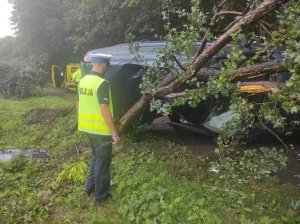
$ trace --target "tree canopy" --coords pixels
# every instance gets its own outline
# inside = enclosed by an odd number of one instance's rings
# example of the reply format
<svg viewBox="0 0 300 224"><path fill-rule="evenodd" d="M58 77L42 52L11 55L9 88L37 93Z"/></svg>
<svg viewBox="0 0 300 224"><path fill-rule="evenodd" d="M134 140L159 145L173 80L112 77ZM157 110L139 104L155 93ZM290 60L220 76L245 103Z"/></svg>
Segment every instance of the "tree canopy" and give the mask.
<svg viewBox="0 0 300 224"><path fill-rule="evenodd" d="M207 31L209 40L219 34L236 18L242 15L242 11L246 6L253 7L261 1L254 1L255 3L251 5L249 0L238 1L238 0L225 1L223 5L223 11L218 15L214 15L215 5L215 1L193 0L156 0L152 1L130 0L123 1L119 0L108 1L102 0L19 0L8 0L13 6L13 13L11 19L12 23L15 27L15 35L16 33L14 48L18 49L17 56L24 55L32 55L43 56L47 65L54 64L66 64L72 62L78 62L87 50L125 42L126 38L126 34L130 33L134 35L137 40L163 40L167 34L166 26L170 23L174 29L175 27L178 31L183 30L188 21L188 17L184 14L191 11L192 6L197 4L202 17L206 20L201 27L211 27L210 30L202 29L201 36ZM277 13L272 13L262 21L263 22L248 28L264 35L269 32L273 27L274 15ZM167 11L169 21L164 21L166 14ZM8 51L2 47L1 52ZM0 44L5 45L5 39Z"/></svg>
<svg viewBox="0 0 300 224"><path fill-rule="evenodd" d="M18 45L24 55L45 55L46 63L66 64L72 61L79 61L87 50L124 42L127 33L133 33L138 40L147 39L162 39L166 33L164 26L163 19L161 15L167 6L171 6L171 8L174 12L180 9L188 9L190 5L189 1L178 0L168 4L169 1L163 0L148 1L132 0L123 1L119 0L110 1L98 0L100 1L86 0L44 0L40 1L34 0L9 0L13 7L13 14L11 20L15 27L15 32ZM179 27L183 24L178 24Z"/></svg>

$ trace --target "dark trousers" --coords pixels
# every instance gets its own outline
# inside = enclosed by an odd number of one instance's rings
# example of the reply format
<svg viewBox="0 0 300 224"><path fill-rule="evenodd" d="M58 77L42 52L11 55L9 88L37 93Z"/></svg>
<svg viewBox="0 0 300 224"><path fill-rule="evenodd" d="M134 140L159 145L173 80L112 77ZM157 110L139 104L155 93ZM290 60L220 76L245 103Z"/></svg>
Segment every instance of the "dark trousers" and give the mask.
<svg viewBox="0 0 300 224"><path fill-rule="evenodd" d="M112 157L112 140L110 136L103 136L99 135L87 134L88 138L89 138L90 144L92 151L92 159L90 164L90 168L86 183L86 194L89 195L94 192L94 197L95 203L99 202L107 198L109 194L110 186L110 180L111 178L110 173L110 169Z"/></svg>

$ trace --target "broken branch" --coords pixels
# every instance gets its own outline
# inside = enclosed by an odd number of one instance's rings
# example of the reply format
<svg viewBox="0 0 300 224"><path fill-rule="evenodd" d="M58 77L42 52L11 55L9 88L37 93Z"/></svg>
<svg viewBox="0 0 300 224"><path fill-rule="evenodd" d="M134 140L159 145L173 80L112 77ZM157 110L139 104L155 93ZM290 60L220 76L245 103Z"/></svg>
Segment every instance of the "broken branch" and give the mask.
<svg viewBox="0 0 300 224"><path fill-rule="evenodd" d="M240 87L247 86L260 86L266 88L281 88L285 86L285 83L281 82L263 81L254 81L250 82L242 82L240 83ZM164 99L171 100L177 99L194 93L198 90L195 89L189 89L191 90L186 90L182 92L174 93L169 94L163 97ZM259 91L262 92L264 91Z"/></svg>

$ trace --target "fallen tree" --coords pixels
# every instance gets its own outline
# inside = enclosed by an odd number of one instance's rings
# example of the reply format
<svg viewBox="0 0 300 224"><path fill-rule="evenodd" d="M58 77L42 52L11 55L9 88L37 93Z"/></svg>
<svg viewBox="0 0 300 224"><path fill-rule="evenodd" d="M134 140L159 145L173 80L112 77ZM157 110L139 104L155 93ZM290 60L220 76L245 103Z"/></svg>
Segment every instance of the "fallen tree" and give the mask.
<svg viewBox="0 0 300 224"><path fill-rule="evenodd" d="M120 129L123 130L131 124L138 115L142 112L145 107L154 97L158 97L162 98L169 94L173 93L179 86L187 81L193 77L194 77L199 71L201 75L201 69L205 63L209 60L227 44L231 41L233 33L237 32L238 30L242 30L246 29L250 25L258 21L282 4L282 1L278 0L265 0L254 8L247 7L244 14L229 25L226 32L225 32L210 45L208 45L205 49L204 44L200 46L192 63L188 67L187 72L183 76L179 77L172 74L160 82L165 85L160 85L153 91L149 92L145 92L137 103L130 109L127 112L119 121ZM244 68L244 71L240 70L237 74L254 74L258 72L260 73L263 68L259 69L255 67L250 70L248 68ZM269 69L273 71L277 69L277 70L282 69L280 64L275 64L279 62L270 62L270 66ZM203 42L206 43L206 36ZM224 4L222 0L220 5ZM215 7L220 10L220 7ZM217 72L212 73L217 75ZM204 73L205 69L202 70ZM270 67L275 66L272 68Z"/></svg>

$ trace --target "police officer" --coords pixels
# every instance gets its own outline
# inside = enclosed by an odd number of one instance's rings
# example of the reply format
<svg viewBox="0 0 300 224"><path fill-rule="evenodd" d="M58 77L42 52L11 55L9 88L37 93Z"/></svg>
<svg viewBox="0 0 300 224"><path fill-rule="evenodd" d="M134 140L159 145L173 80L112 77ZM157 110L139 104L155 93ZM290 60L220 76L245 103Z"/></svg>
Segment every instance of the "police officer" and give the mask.
<svg viewBox="0 0 300 224"><path fill-rule="evenodd" d="M82 78L82 73L80 68L79 68L73 73L72 78L75 82L75 83L77 86L79 82Z"/></svg>
<svg viewBox="0 0 300 224"><path fill-rule="evenodd" d="M76 91L77 93L79 81L82 79L82 73L81 68L79 68L73 73L72 78L74 80L76 88Z"/></svg>
<svg viewBox="0 0 300 224"><path fill-rule="evenodd" d="M78 89L78 127L79 131L85 132L89 140L92 151L92 159L90 164L90 168L86 183L86 190L85 190L87 197L94 192L94 200L96 205L97 205L109 197L110 183L110 168L112 157L112 144L119 144L120 138L113 121L113 107L110 89L108 81L104 79L104 75L109 65L109 62L112 56L103 54L98 54L96 55L91 55L90 61L92 62L92 71L88 74L79 82Z"/></svg>

